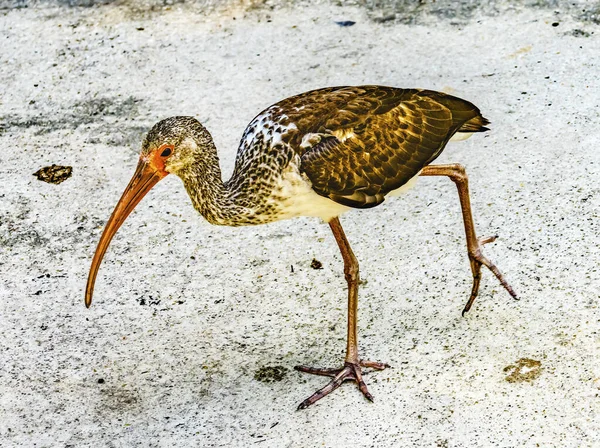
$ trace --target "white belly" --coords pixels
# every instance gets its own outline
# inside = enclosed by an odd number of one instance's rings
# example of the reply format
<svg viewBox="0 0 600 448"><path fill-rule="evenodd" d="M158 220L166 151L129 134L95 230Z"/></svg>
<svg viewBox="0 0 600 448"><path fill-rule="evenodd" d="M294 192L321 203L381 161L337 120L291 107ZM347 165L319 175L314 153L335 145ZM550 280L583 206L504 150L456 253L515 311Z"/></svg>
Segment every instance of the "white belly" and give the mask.
<svg viewBox="0 0 600 448"><path fill-rule="evenodd" d="M281 220L301 216L318 217L327 222L343 213L352 209L352 207L345 206L318 194L313 190L310 182L304 175L300 174L294 164L290 164L284 173L278 186L273 192L268 201L275 205L279 209L273 220ZM415 185L419 175L416 175L405 184L399 188L390 192L388 196L397 196L411 188Z"/></svg>
<svg viewBox="0 0 600 448"><path fill-rule="evenodd" d="M313 190L310 182L304 175L300 174L294 164L290 164L283 174L280 182L278 186L274 191L269 199L272 203L277 205L278 211L276 215L276 220L281 220L301 216L318 217L327 222L334 218L351 209L351 208L338 203L318 194Z"/></svg>
<svg viewBox="0 0 600 448"><path fill-rule="evenodd" d="M449 141L461 141L465 140L469 138L473 135L473 132L456 132L450 139Z"/></svg>

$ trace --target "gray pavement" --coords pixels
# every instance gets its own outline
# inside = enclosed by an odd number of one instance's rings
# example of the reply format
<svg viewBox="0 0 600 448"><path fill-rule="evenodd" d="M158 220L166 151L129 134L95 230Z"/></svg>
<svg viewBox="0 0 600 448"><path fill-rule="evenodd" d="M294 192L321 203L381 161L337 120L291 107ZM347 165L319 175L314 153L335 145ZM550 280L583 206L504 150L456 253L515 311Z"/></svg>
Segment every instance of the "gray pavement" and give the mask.
<svg viewBox="0 0 600 448"><path fill-rule="evenodd" d="M597 2L490 2L485 8L477 3L428 2L419 10L414 2L300 3L113 3L85 8L14 0L0 10L0 144L0 446L5 447L379 447L600 446L600 282L598 240L600 233L600 34ZM350 212L341 219L361 264L360 345L364 358L388 362L394 368L365 376L376 401L369 404L350 383L303 412L295 406L324 382L294 371L294 364L336 365L342 362L345 340L345 287L340 256L327 226L309 217L249 228L213 228L194 211L179 179L169 176L145 198L118 233L100 270L92 309L83 306L83 291L91 258L102 228L134 170L143 134L159 119L172 115L193 114L209 128L218 146L225 177L232 171L237 144L247 122L263 108L286 96L322 86L367 83L443 90L474 102L492 122L490 133L449 145L439 161L464 163L470 176L474 213L479 235L500 235L485 251L505 274L522 299L514 302L488 271L484 273L480 295L469 315L460 317L471 283L456 189L448 179L422 178L414 189L371 210ZM72 166L72 176L57 185L40 181L32 173L52 164ZM323 269L311 269L312 258L322 261ZM343 19L357 22L349 28L337 25Z"/></svg>

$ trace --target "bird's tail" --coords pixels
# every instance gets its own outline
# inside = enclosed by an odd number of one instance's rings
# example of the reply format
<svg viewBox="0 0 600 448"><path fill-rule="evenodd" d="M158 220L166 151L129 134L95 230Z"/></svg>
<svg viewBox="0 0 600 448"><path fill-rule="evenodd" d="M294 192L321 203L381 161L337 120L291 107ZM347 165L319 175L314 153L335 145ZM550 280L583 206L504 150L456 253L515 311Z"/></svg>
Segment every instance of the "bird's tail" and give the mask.
<svg viewBox="0 0 600 448"><path fill-rule="evenodd" d="M466 133L480 132L484 132L490 129L484 126L491 123L479 113L478 115L465 122L458 130L457 132Z"/></svg>
<svg viewBox="0 0 600 448"><path fill-rule="evenodd" d="M463 124L456 132L451 138L450 141L462 141L467 139L477 132L484 132L490 129L484 126L490 122L480 114L478 115L470 119Z"/></svg>

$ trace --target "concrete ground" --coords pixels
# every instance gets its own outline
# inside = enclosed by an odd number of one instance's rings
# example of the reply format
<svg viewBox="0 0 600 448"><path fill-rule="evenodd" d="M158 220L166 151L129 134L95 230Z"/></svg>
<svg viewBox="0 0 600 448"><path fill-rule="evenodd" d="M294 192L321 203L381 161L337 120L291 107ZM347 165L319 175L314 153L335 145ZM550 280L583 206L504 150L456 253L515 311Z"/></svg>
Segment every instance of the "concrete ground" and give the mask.
<svg viewBox="0 0 600 448"><path fill-rule="evenodd" d="M0 446L5 447L379 447L600 446L600 255L597 242L600 231L600 37L598 3L520 2L454 10L415 7L407 13L401 2L347 6L327 2L289 6L224 3L205 10L200 4L146 5L117 3L86 8L13 1L0 12L0 148ZM114 239L99 274L93 308L84 308L83 293L90 262L102 228L134 170L143 134L159 119L172 115L193 114L211 130L219 149L226 177L232 170L237 144L247 122L264 107L287 96L321 86L367 83L443 90L473 101L492 122L491 132L449 146L438 161L464 163L470 176L475 219L480 236L499 234L499 240L485 247L522 298L514 302L488 271L484 272L480 296L466 318L459 315L472 286L457 195L448 178L421 179L415 189L372 210L350 212L341 219L361 264L360 345L364 358L388 362L394 368L365 376L376 401L369 404L350 383L303 412L296 405L325 382L292 370L295 364L336 366L342 363L345 340L345 287L340 256L327 226L308 218L249 228L213 228L194 211L178 178L171 176L159 184L138 207ZM51 164L72 166L72 176L58 185L41 181L31 174ZM313 257L323 263L323 269L311 269ZM356 21L345 28L335 22Z"/></svg>

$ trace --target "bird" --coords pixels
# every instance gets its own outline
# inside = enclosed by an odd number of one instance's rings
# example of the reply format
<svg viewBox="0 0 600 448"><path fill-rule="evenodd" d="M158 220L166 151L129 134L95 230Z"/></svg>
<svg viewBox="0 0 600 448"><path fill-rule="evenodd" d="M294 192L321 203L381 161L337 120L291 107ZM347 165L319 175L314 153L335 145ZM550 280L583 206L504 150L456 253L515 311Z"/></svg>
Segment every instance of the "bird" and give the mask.
<svg viewBox="0 0 600 448"><path fill-rule="evenodd" d="M413 186L420 176L447 176L457 187L466 236L467 252L473 279L470 295L462 314L468 312L478 294L482 265L489 269L513 298L517 299L516 293L496 266L483 253L483 246L497 237L477 238L473 222L466 169L460 164L432 164L451 139L461 139L487 131L489 122L473 103L448 94L429 90L367 85L321 88L292 96L267 107L248 124L241 138L232 175L227 181L223 181L216 147L208 130L192 116L176 116L164 119L153 126L145 136L136 170L105 226L91 264L85 295L85 305L90 308L97 274L102 260L115 233L148 191L169 174L174 174L181 179L195 209L211 224L229 226L258 225L301 216L316 217L328 224L341 253L348 294L348 318L346 352L343 365L335 368L295 367L298 371L332 378L327 384L299 404L298 409L305 409L333 391L346 381L354 381L367 400L374 401L363 378L363 369L384 370L389 364L365 360L359 355L357 318L358 311L359 265L340 222L339 216L351 210L372 208Z"/></svg>

